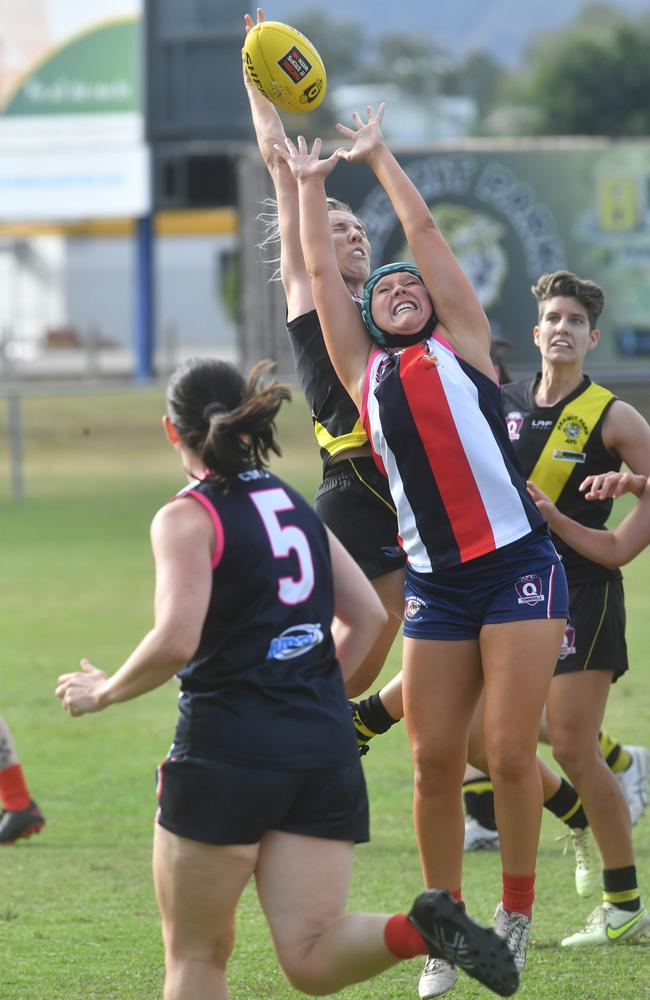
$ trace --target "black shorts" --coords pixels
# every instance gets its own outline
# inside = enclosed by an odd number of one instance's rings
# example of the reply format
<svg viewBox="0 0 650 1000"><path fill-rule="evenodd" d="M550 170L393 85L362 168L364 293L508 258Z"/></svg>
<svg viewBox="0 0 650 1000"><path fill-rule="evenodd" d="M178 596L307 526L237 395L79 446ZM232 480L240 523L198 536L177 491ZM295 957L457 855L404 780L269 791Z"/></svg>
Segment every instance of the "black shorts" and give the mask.
<svg viewBox="0 0 650 1000"><path fill-rule="evenodd" d="M379 471L371 457L342 460L329 467L317 491L314 507L321 519L336 536L370 580L405 566L406 558L398 543L397 517L386 479Z"/></svg>
<svg viewBox="0 0 650 1000"><path fill-rule="evenodd" d="M569 585L569 618L555 675L588 670L613 670L613 682L629 669L625 633L626 616L625 611L623 584L621 579L612 579Z"/></svg>
<svg viewBox="0 0 650 1000"><path fill-rule="evenodd" d="M158 790L159 808L155 819L162 827L179 836L213 845L257 843L266 832L272 829L297 834L359 843L369 841L369 816L367 792L362 768L358 759L348 766L308 770L280 771L237 766L227 762L187 756L167 758L158 768Z"/></svg>

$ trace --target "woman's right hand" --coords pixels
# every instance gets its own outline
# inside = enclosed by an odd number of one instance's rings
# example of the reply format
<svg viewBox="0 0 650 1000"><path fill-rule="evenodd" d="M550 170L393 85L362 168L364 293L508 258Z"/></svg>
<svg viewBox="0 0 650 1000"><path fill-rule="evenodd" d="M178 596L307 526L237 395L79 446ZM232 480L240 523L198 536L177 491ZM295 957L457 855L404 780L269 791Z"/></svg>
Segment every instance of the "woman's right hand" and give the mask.
<svg viewBox="0 0 650 1000"><path fill-rule="evenodd" d="M297 147L290 138L285 138L285 148L278 144L274 147L289 166L294 177L299 181L303 181L314 178L320 178L324 181L332 172L340 157L340 150L336 151L327 158L320 159L321 140L316 137L310 152L304 136L297 136Z"/></svg>
<svg viewBox="0 0 650 1000"><path fill-rule="evenodd" d="M646 487L647 477L627 472L609 472L602 474L589 476L579 485L579 490L584 493L586 500L596 500L613 499L628 493L640 497Z"/></svg>
<svg viewBox="0 0 650 1000"><path fill-rule="evenodd" d="M277 164L279 159L275 148L276 144L283 144L285 137L284 127L276 108L273 104L255 85L247 72L244 53L242 49L242 67L244 84L251 109L252 118L259 149L266 164L270 170ZM246 35L250 32L255 25L250 15L246 13L245 18ZM264 13L262 8L257 8L257 25L265 21Z"/></svg>

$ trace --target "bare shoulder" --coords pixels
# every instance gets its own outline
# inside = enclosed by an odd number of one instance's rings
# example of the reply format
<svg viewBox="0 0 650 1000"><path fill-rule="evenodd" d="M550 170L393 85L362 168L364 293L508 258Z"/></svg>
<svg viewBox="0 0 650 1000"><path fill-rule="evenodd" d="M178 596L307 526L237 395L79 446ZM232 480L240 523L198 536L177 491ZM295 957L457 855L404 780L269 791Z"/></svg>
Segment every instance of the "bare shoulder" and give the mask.
<svg viewBox="0 0 650 1000"><path fill-rule="evenodd" d="M187 541L191 538L211 537L213 531L211 518L206 508L192 497L180 497L166 504L157 512L152 521L151 528L151 536L153 541L163 542L172 538Z"/></svg>
<svg viewBox="0 0 650 1000"><path fill-rule="evenodd" d="M650 433L650 427L646 419L635 407L621 399L616 399L612 404L605 418L603 426L603 439L608 446L610 439L622 437L626 439L644 432Z"/></svg>
<svg viewBox="0 0 650 1000"><path fill-rule="evenodd" d="M650 427L644 416L631 405L621 400L616 400L609 409L603 425L602 436L605 447L614 452L626 463L632 472L646 475L650 474Z"/></svg>

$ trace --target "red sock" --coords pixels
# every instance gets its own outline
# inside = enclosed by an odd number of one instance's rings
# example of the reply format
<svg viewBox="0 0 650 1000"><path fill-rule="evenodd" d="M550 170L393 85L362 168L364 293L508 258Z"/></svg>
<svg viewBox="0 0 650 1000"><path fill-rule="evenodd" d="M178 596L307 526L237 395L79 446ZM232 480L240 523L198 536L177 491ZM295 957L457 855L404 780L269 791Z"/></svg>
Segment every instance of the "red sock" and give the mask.
<svg viewBox="0 0 650 1000"><path fill-rule="evenodd" d="M516 912L521 913L530 919L532 914L532 909L534 898L535 874L528 876L511 876L503 872L503 891L502 906L508 912Z"/></svg>
<svg viewBox="0 0 650 1000"><path fill-rule="evenodd" d="M17 763L5 769L0 772L0 794L5 811L20 811L28 808L31 799L24 778L21 765Z"/></svg>
<svg viewBox="0 0 650 1000"><path fill-rule="evenodd" d="M429 954L429 947L420 934L409 920L407 914L396 914L387 921L384 931L384 941L389 952L397 958L406 959ZM462 906L461 889L449 892Z"/></svg>

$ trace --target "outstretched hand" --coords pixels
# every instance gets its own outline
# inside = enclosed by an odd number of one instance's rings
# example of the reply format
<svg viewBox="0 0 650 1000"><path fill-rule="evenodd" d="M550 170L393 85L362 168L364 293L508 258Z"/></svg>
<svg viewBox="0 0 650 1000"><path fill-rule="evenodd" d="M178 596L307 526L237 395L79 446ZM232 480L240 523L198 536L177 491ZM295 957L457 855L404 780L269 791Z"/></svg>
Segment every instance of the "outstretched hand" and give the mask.
<svg viewBox="0 0 650 1000"><path fill-rule="evenodd" d="M55 693L71 716L79 716L86 713L99 711L102 706L99 701L101 690L107 678L107 674L95 667L86 659L82 659L80 664L83 671L61 675L58 679Z"/></svg>
<svg viewBox="0 0 650 1000"><path fill-rule="evenodd" d="M337 152L339 157L351 162L367 162L379 150L385 147L385 141L380 126L384 113L385 103L381 102L376 115L371 105L367 107L367 121L364 123L360 115L355 111L352 116L355 128L350 128L339 123L336 126L337 131L353 143L351 149L340 148Z"/></svg>
<svg viewBox="0 0 650 1000"><path fill-rule="evenodd" d="M579 490L584 493L586 500L601 500L617 498L627 493L631 493L639 497L645 488L647 481L645 476L624 472L611 472L597 475L587 476L580 485Z"/></svg>
<svg viewBox="0 0 650 1000"><path fill-rule="evenodd" d="M320 160L321 140L316 137L310 152L304 136L297 136L297 146L287 137L285 141L285 149L277 143L274 148L288 164L294 177L298 180L321 177L323 180L331 174L340 157L340 150L336 151L327 158Z"/></svg>

